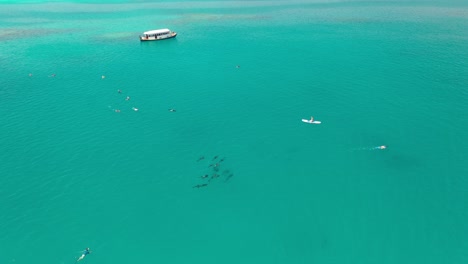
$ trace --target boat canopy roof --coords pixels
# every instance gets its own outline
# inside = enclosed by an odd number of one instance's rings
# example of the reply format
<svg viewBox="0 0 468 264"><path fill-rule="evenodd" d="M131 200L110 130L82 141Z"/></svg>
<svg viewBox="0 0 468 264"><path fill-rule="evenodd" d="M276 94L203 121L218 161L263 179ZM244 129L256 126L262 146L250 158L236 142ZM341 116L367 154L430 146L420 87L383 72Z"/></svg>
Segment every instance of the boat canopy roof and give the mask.
<svg viewBox="0 0 468 264"><path fill-rule="evenodd" d="M158 34L163 33L168 33L171 31L168 29L160 29L156 30L153 30L144 32L143 34L146 35Z"/></svg>

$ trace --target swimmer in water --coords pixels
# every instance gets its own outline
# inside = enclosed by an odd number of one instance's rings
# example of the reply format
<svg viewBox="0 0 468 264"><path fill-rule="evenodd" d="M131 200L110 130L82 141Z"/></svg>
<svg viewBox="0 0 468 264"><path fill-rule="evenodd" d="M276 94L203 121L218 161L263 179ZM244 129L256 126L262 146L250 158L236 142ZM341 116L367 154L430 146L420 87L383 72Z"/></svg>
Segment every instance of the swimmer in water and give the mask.
<svg viewBox="0 0 468 264"><path fill-rule="evenodd" d="M132 110L137 111L140 109L133 107L132 106Z"/></svg>
<svg viewBox="0 0 468 264"><path fill-rule="evenodd" d="M313 122L314 120L313 116L311 116L310 122Z"/></svg>
<svg viewBox="0 0 468 264"><path fill-rule="evenodd" d="M117 91L120 95L122 92L119 88Z"/></svg>
<svg viewBox="0 0 468 264"><path fill-rule="evenodd" d="M219 157L217 156L216 156L212 159L215 160Z"/></svg>
<svg viewBox="0 0 468 264"><path fill-rule="evenodd" d="M82 253L82 254L76 261L76 262L80 261L86 257L86 255L90 254L91 252L89 248L86 248Z"/></svg>
<svg viewBox="0 0 468 264"><path fill-rule="evenodd" d="M122 111L118 109L113 110L117 113L120 113Z"/></svg>
<svg viewBox="0 0 468 264"><path fill-rule="evenodd" d="M240 68L240 65L236 65L236 68Z"/></svg>
<svg viewBox="0 0 468 264"><path fill-rule="evenodd" d="M169 109L170 112L176 112L176 110L174 109Z"/></svg>
<svg viewBox="0 0 468 264"><path fill-rule="evenodd" d="M130 100L130 98L128 95L125 100L128 100L126 101Z"/></svg>
<svg viewBox="0 0 468 264"><path fill-rule="evenodd" d="M203 179L205 179L209 177L209 176L210 175L206 174L200 177Z"/></svg>
<svg viewBox="0 0 468 264"><path fill-rule="evenodd" d="M196 161L198 162L204 159L206 157L202 156Z"/></svg>

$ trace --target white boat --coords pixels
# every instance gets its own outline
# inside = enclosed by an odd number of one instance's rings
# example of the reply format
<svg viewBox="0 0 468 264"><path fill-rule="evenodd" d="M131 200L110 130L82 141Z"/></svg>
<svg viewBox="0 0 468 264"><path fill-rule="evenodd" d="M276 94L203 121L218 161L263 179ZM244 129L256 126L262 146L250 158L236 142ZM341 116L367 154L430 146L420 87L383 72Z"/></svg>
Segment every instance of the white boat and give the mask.
<svg viewBox="0 0 468 264"><path fill-rule="evenodd" d="M177 33L175 32L173 32L168 29L160 29L156 30L153 30L144 32L143 35L140 36L140 40L143 41L147 41L160 40L167 39L171 38L176 37Z"/></svg>

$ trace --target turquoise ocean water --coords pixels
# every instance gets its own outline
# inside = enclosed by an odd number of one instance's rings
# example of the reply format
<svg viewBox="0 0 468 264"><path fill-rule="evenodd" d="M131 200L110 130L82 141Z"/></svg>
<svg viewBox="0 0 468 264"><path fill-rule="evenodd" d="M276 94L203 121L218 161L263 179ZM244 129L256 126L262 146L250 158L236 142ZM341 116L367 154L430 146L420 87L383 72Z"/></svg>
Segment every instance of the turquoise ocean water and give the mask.
<svg viewBox="0 0 468 264"><path fill-rule="evenodd" d="M86 246L94 250L81 264L167 263L466 263L468 259L468 134L468 5L462 1L435 2L417 1L188 1L151 3L147 1L79 2L1 1L0 6L0 207L0 264L72 264ZM176 39L140 43L138 37L143 31L166 27L179 33ZM308 125L300 120L314 116L322 125ZM218 172L209 165L221 161ZM200 177L215 174L220 175L211 180ZM372 149L381 145L389 146L386 150ZM192 188L207 182L207 187Z"/></svg>

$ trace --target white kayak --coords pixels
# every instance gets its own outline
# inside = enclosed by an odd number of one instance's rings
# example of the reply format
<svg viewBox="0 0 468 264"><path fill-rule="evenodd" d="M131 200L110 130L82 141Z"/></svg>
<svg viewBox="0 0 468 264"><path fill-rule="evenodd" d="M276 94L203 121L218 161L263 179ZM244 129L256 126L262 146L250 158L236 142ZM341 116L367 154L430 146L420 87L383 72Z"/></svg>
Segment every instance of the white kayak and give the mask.
<svg viewBox="0 0 468 264"><path fill-rule="evenodd" d="M302 119L302 123L303 122L311 124L321 124L321 121L313 121L306 119Z"/></svg>

